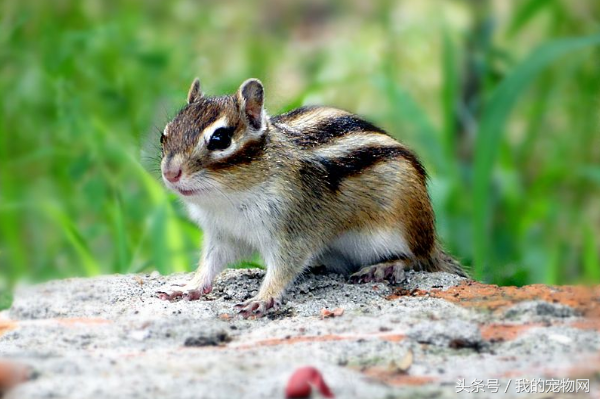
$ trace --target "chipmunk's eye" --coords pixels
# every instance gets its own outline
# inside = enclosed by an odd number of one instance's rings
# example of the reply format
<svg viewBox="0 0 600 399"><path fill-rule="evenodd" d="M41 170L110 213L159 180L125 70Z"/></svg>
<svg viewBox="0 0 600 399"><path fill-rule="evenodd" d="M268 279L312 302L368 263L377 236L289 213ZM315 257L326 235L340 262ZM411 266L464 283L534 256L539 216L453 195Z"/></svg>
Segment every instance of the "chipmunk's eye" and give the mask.
<svg viewBox="0 0 600 399"><path fill-rule="evenodd" d="M230 146L232 137L234 132L235 128L231 127L222 127L215 130L210 139L207 146L208 150L223 150Z"/></svg>
<svg viewBox="0 0 600 399"><path fill-rule="evenodd" d="M160 144L163 145L165 141L166 137L164 134L161 134L160 139Z"/></svg>

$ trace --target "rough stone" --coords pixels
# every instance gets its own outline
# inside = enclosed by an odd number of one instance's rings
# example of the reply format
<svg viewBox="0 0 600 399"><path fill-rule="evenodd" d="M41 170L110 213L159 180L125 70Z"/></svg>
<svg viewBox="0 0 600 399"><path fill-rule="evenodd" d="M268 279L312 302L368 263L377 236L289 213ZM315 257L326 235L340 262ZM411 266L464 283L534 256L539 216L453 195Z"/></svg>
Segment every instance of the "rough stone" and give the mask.
<svg viewBox="0 0 600 399"><path fill-rule="evenodd" d="M568 394L574 398L600 394L600 292L599 288L530 286L520 288L485 285L443 273L407 273L405 281L394 287L386 283L351 285L340 275L305 275L291 287L282 308L262 319L246 320L237 315L232 306L250 297L258 288L264 274L262 270L227 270L217 279L212 293L198 301L163 302L155 295L165 284L191 277L187 275L115 275L84 279L67 279L18 289L12 308L0 314L0 358L31 371L29 379L11 388L4 397L12 399L57 398L283 398L287 381L297 368L310 365L319 370L337 398L451 398L469 394L460 389L474 389L474 381L498 381L502 393L509 383L505 397L522 397L516 390L524 387L522 379L547 381L566 378L590 380L589 393ZM343 308L343 315L322 319L322 309ZM476 395L481 398L497 397L487 386ZM546 393L545 398L563 397L564 393Z"/></svg>
<svg viewBox="0 0 600 399"><path fill-rule="evenodd" d="M566 305L537 300L520 302L507 309L505 315L507 319L523 319L539 321L543 321L547 319L562 318L567 318L576 316L580 313L571 307Z"/></svg>

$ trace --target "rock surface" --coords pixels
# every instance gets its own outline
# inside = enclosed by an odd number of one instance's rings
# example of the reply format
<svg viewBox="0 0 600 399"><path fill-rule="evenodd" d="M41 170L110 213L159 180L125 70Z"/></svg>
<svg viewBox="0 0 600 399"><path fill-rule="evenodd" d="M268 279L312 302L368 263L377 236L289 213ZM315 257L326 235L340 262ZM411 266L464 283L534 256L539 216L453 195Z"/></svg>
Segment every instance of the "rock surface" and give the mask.
<svg viewBox="0 0 600 399"><path fill-rule="evenodd" d="M423 274L409 273L405 282L393 288L386 283L351 285L336 275L306 275L293 286L282 309L259 320L244 320L235 314L233 305L253 296L263 276L262 270L227 270L219 277L211 294L199 301L164 302L155 296L162 286L188 276L120 275L57 281L18 290L12 308L0 314L0 356L14 365L29 366L31 378L8 391L4 398L17 399L40 398L283 398L287 380L301 366L315 366L337 398L446 398L468 396L471 390L480 398L524 397L516 392L534 389L547 393L538 397L600 397L600 288L531 286L521 288L484 285L444 273ZM343 308L343 315L321 318L323 309ZM579 380L579 393L563 394L571 388L563 379ZM584 393L586 379L590 393Z"/></svg>

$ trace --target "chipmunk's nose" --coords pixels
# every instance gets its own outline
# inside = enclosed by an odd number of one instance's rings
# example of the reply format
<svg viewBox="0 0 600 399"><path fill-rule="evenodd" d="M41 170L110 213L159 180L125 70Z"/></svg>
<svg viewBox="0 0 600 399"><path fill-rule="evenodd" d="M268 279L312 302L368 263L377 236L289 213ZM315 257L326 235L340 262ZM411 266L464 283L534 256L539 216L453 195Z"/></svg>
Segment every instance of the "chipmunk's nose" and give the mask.
<svg viewBox="0 0 600 399"><path fill-rule="evenodd" d="M182 170L181 167L177 166L173 167L174 166L170 166L163 171L164 176L169 182L174 183L180 180L182 174Z"/></svg>

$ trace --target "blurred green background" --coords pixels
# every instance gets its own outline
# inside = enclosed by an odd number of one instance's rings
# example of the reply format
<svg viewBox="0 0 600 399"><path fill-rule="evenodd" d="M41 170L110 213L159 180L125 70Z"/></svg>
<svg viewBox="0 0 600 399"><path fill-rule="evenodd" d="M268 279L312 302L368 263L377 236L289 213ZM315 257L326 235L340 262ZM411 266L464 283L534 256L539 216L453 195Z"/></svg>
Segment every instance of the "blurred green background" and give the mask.
<svg viewBox="0 0 600 399"><path fill-rule="evenodd" d="M0 307L9 305L11 287L19 280L37 281L60 277L158 270L162 273L192 270L197 262L201 232L187 220L178 200L164 190L155 170L159 131L183 103L190 83L198 75L207 94L232 93L245 78L258 77L266 84L268 110L272 115L304 104L328 104L352 110L383 127L416 150L431 173L430 190L437 214L439 233L447 248L469 266L474 277L499 284L600 282L600 2L595 0L443 1L155 1L46 1L3 0L0 4L0 90L2 94L0 136Z"/></svg>

